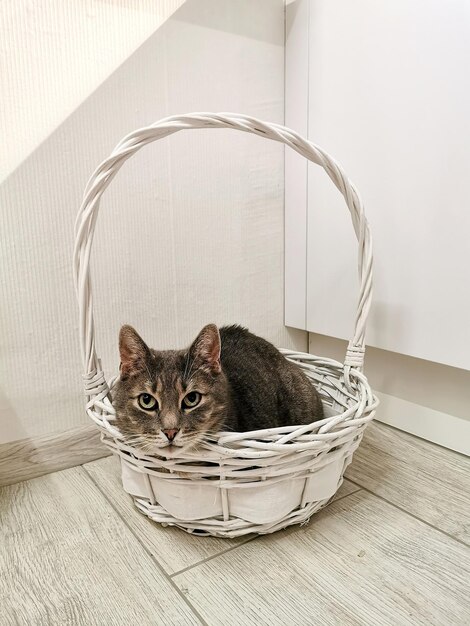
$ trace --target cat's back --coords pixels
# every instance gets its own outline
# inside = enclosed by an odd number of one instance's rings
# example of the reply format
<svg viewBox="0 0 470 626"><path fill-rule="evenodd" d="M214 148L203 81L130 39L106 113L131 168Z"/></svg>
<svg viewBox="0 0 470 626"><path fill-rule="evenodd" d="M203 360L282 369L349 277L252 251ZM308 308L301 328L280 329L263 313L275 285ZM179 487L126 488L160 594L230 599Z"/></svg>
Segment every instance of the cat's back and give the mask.
<svg viewBox="0 0 470 626"><path fill-rule="evenodd" d="M252 333L246 328L239 325L229 325L219 329L221 341L221 355L222 365L227 364L234 365L238 364L242 367L247 366L253 360L257 361L264 358L268 359L268 363L264 364L269 368L269 359L278 362L283 358L279 351L270 343L266 340Z"/></svg>
<svg viewBox="0 0 470 626"><path fill-rule="evenodd" d="M322 405L317 393L307 378L297 366L291 363L268 341L250 332L244 327L234 325L220 328L222 367L231 385L238 418L237 430L251 430L293 424L309 423L323 417Z"/></svg>

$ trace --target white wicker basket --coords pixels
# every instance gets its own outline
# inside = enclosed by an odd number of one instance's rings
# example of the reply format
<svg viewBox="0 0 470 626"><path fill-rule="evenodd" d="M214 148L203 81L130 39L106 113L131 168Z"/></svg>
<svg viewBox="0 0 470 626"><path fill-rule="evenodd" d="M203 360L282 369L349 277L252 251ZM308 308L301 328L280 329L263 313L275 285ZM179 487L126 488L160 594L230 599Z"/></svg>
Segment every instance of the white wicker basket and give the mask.
<svg viewBox="0 0 470 626"><path fill-rule="evenodd" d="M108 158L95 170L87 185L76 223L76 241L74 253L74 275L80 315L80 338L85 375L86 411L102 432L102 440L121 458L123 487L134 499L136 506L150 518L165 525L175 525L189 532L224 537L233 537L251 533L269 533L289 525L307 521L310 516L329 502L342 482L343 474L361 440L365 428L372 419L378 403L362 373L366 319L370 307L372 279L372 251L368 225L359 196L339 165L321 149L286 127L237 114L194 113L166 118L148 127L137 130L123 139ZM360 292L353 338L349 344L344 364L329 359L282 349L286 357L297 364L316 385L324 402L326 418L308 425L292 426L242 433L221 433L216 443L206 443L198 453L173 453L156 457L124 444L121 434L113 424L115 414L110 395L116 377L107 383L95 350L93 306L89 269L92 240L102 194L127 159L145 145L184 129L229 128L248 132L283 143L323 168L342 194L351 213L353 225L359 244L359 268Z"/></svg>

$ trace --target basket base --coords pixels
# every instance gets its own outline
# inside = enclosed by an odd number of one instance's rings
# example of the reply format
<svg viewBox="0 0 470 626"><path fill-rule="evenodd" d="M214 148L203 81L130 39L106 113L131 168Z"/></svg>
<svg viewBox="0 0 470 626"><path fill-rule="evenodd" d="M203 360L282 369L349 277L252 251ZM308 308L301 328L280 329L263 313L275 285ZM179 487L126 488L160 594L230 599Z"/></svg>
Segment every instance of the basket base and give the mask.
<svg viewBox="0 0 470 626"><path fill-rule="evenodd" d="M221 519L205 520L199 526L197 522L186 522L172 518L160 505L153 505L147 500L136 498L134 502L137 508L150 519L164 526L175 526L188 533L198 536L213 536L221 538L234 538L251 534L269 534L296 524L307 524L310 520L311 516L327 505L334 497L334 495L321 501L309 503L305 506L297 509L279 521L269 524L257 525L238 518L226 520Z"/></svg>
<svg viewBox="0 0 470 626"><path fill-rule="evenodd" d="M156 520L164 523L170 519L179 525L189 524L190 528L210 522L210 530L218 528L219 524L216 520L238 520L249 528L268 527L285 519L293 512L303 508L309 503L328 501L335 494L341 483L343 473L353 451L349 448L345 450L340 450L326 454L324 465L313 472L303 469L296 473L292 462L293 475L272 480L245 482L242 488L221 488L219 480L193 480L168 473L162 474L155 471L151 474L144 473L121 457L122 481L124 490L133 496L139 509L151 517L147 511L152 512Z"/></svg>

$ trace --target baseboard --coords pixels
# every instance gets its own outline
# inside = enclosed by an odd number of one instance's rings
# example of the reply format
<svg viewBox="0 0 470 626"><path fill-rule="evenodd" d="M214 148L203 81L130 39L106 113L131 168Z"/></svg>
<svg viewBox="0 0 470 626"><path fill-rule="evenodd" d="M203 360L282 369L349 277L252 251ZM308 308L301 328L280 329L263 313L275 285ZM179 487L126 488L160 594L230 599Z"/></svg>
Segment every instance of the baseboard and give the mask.
<svg viewBox="0 0 470 626"><path fill-rule="evenodd" d="M375 392L381 403L376 415L377 420L442 446L466 455L470 457L470 421L411 402L398 397L379 392Z"/></svg>
<svg viewBox="0 0 470 626"><path fill-rule="evenodd" d="M110 451L100 442L99 431L92 424L74 429L35 438L31 438L0 444L0 486L5 486L34 478L42 475L80 465L109 455Z"/></svg>

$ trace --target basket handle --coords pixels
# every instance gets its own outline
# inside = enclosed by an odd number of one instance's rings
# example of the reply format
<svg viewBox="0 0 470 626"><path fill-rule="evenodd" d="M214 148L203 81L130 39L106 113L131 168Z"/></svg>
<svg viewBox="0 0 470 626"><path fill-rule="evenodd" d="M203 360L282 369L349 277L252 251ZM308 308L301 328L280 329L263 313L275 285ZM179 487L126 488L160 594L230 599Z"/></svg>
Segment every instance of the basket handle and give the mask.
<svg viewBox="0 0 470 626"><path fill-rule="evenodd" d="M208 113L204 112L167 117L149 126L134 131L122 139L110 155L93 173L86 187L75 225L74 272L75 287L79 306L79 328L82 359L85 373L87 395L106 397L107 389L95 349L95 340L92 293L90 274L90 257L95 225L102 195L126 160L145 145L185 129L212 128L228 128L247 132L283 143L311 161L322 167L342 194L350 211L353 225L359 246L358 262L360 289L353 336L348 346L344 364L346 381L349 381L350 367L361 369L364 360L366 320L370 309L372 290L372 243L367 220L365 216L362 202L355 188L338 163L320 148L284 126L233 113Z"/></svg>

